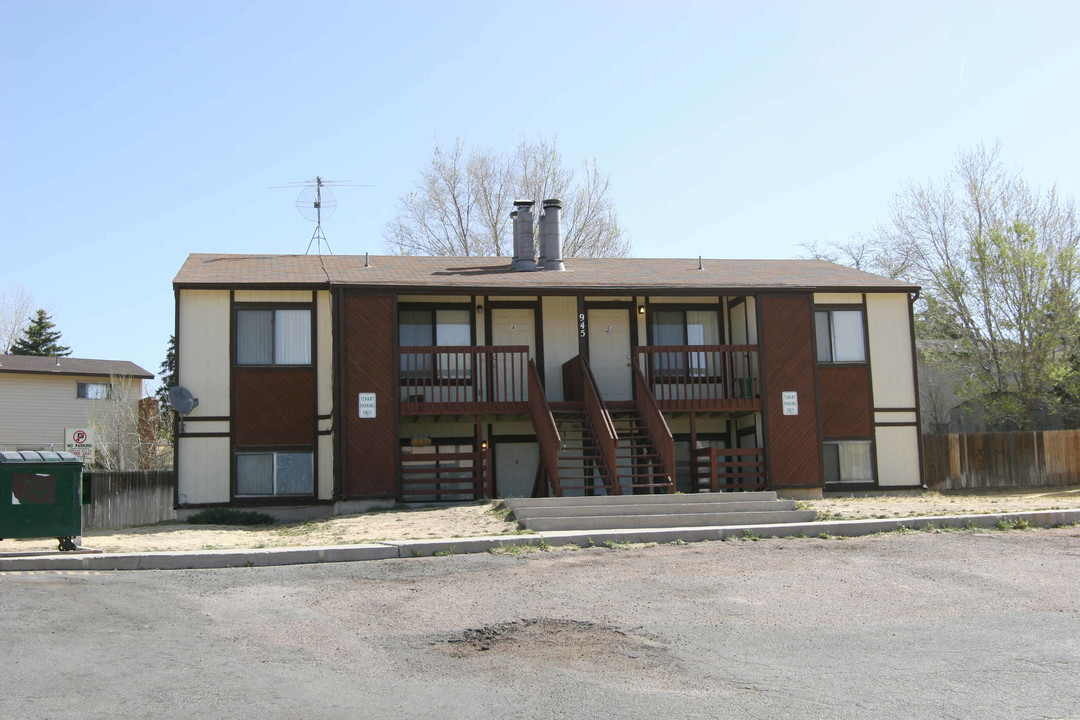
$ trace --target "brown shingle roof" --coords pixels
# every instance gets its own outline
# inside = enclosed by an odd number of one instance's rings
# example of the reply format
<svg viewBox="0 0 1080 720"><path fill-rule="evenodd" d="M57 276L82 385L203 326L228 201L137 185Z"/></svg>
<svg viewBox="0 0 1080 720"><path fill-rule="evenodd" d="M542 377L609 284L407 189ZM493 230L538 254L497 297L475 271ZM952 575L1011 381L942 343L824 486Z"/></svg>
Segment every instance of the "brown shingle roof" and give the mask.
<svg viewBox="0 0 1080 720"><path fill-rule="evenodd" d="M155 376L131 361L122 361L43 356L0 355L0 372L43 374L73 376L125 376L141 379L151 379Z"/></svg>
<svg viewBox="0 0 1080 720"><path fill-rule="evenodd" d="M511 272L508 257L456 257L372 256L366 268L364 256L323 255L249 255L191 254L173 280L176 287L219 286L267 286L280 285L322 287L333 284L385 287L412 287L458 289L615 290L650 291L704 289L851 289L915 291L915 285L818 260L794 259L788 260L706 259L700 271L697 259L593 258L567 258L565 272Z"/></svg>

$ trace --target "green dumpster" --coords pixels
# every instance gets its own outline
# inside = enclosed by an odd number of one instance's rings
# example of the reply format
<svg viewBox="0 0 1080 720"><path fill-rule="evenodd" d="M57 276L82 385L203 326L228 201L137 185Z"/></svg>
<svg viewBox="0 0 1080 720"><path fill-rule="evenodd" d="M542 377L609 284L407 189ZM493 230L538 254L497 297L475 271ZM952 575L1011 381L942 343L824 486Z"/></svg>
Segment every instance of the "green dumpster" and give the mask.
<svg viewBox="0 0 1080 720"><path fill-rule="evenodd" d="M60 550L75 550L75 537L82 535L81 503L83 462L71 453L61 452L9 451L0 453L0 538L28 538L57 537Z"/></svg>

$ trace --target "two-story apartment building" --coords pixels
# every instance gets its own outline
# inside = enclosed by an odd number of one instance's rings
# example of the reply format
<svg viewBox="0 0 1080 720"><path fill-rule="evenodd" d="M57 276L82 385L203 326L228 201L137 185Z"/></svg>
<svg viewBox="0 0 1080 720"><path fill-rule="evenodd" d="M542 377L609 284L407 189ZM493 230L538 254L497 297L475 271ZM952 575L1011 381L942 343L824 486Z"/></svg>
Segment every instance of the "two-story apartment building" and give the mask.
<svg viewBox="0 0 1080 720"><path fill-rule="evenodd" d="M922 485L912 312L917 286L814 260L565 259L556 245L537 261L520 251L517 258L364 256L190 255L174 280L179 382L200 399L176 437L177 505L332 505L357 500L462 500L476 497L772 489L791 495L820 493L824 489L912 488ZM524 204L519 217L531 256L532 222Z"/></svg>

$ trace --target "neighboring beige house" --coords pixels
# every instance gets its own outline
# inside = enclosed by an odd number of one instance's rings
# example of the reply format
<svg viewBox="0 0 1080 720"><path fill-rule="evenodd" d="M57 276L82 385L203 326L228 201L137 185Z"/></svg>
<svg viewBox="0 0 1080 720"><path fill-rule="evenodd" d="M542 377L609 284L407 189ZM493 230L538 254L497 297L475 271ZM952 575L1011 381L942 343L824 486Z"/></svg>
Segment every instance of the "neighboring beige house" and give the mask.
<svg viewBox="0 0 1080 720"><path fill-rule="evenodd" d="M95 414L101 416L109 403L119 398L132 398L136 403L142 396L142 382L155 376L132 362L61 357L0 355L0 450L65 450L65 429L89 428ZM117 382L127 383L127 387L114 387Z"/></svg>

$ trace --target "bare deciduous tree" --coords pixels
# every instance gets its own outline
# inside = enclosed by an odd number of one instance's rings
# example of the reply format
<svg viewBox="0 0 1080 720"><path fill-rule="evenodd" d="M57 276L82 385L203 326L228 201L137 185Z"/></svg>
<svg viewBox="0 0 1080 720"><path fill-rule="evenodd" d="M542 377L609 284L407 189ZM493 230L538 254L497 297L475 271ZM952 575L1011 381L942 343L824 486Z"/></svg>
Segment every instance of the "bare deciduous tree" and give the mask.
<svg viewBox="0 0 1080 720"><path fill-rule="evenodd" d="M1006 169L1000 158L1000 144L958 153L955 169L941 181L911 182L892 199L889 222L878 227L876 234L842 243L804 245L813 255L918 283L923 287L916 330L921 340L950 340L944 352L931 345L922 354L923 361L964 379L954 388L958 398L983 408L985 427L1029 428L1036 414L1061 410L1060 401L1080 397L1080 375L1067 350L1080 331L1080 228L1072 198L1060 198L1055 187L1043 193L1029 186L1018 172Z"/></svg>
<svg viewBox="0 0 1080 720"><path fill-rule="evenodd" d="M569 257L628 256L631 244L619 224L610 195L610 179L594 159L583 162L578 170L565 165L555 139L540 138L534 142L522 140L511 155L505 156L484 148L475 148L466 155L464 144L459 139L446 151L436 143L433 156L413 191L401 198L397 215L389 222L384 233L389 250L403 254L454 256L512 256L512 225L509 214L514 199L533 199L539 207L543 199L557 198L563 201L563 255Z"/></svg>
<svg viewBox="0 0 1080 720"><path fill-rule="evenodd" d="M34 307L33 297L21 286L16 285L13 289L4 292L0 299L0 354L8 354L15 343L23 334Z"/></svg>

